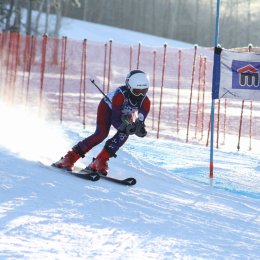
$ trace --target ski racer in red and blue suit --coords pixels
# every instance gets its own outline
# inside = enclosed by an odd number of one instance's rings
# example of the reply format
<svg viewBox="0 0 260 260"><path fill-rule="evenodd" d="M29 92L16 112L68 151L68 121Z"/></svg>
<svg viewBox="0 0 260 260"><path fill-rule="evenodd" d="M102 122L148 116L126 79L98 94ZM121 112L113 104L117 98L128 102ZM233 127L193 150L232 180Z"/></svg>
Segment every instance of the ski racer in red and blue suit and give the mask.
<svg viewBox="0 0 260 260"><path fill-rule="evenodd" d="M144 123L150 109L150 101L147 95L146 96L149 86L149 79L146 73L140 70L133 70L126 77L125 85L117 88L115 91L111 92L105 97L100 102L97 110L96 129L93 134L76 144L68 153L53 165L59 168L63 168L67 170L72 171L75 163L80 157L84 158L86 153L106 139L112 125L117 131L114 136L106 141L103 149L91 163L86 168L89 170L96 171L104 175L108 175L108 165L107 163L110 157L116 157L116 153L119 149L127 140L130 135L134 134L140 137L144 137L147 133ZM133 119L137 112L137 120Z"/></svg>

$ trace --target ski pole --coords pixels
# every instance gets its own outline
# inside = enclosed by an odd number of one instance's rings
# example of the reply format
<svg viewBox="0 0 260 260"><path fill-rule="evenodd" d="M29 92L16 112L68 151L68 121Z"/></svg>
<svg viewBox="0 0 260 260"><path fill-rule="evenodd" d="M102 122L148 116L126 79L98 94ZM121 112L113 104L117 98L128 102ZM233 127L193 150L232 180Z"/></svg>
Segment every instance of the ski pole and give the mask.
<svg viewBox="0 0 260 260"><path fill-rule="evenodd" d="M90 78L91 83L97 88L108 101L112 104L112 102L109 98L99 87L95 82L93 78L92 81Z"/></svg>

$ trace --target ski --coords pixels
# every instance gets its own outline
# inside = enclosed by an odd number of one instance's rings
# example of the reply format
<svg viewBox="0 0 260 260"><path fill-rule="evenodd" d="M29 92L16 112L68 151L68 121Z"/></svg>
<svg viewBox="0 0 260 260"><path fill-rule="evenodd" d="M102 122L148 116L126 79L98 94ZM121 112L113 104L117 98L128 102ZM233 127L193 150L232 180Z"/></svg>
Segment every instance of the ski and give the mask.
<svg viewBox="0 0 260 260"><path fill-rule="evenodd" d="M131 186L136 184L136 179L132 177L131 177L124 179L119 179L112 177L108 176L104 176L102 173L94 172L88 169L83 169L85 170L81 170L80 173L82 172L86 172L87 174L96 173L100 176L101 179L105 179L105 180L109 181L123 185Z"/></svg>
<svg viewBox="0 0 260 260"><path fill-rule="evenodd" d="M131 186L136 184L136 179L132 177L131 177L124 179L119 179L108 176L100 175L101 178L109 181L124 185Z"/></svg>
<svg viewBox="0 0 260 260"><path fill-rule="evenodd" d="M94 181L98 181L100 179L100 175L99 174L94 172L90 173L83 173L85 172L81 173L75 172L71 171L73 172L68 172L72 175L86 180Z"/></svg>
<svg viewBox="0 0 260 260"><path fill-rule="evenodd" d="M64 169L58 168L60 167L55 166L55 164L52 164L52 167L67 172L71 175L84 179L92 181L97 181L101 178L105 180L109 181L123 185L131 186L136 184L136 179L132 177L131 177L124 179L118 179L113 177L107 176L105 176L101 173L89 170L90 169L83 169L78 167L74 167L74 171L68 171Z"/></svg>
<svg viewBox="0 0 260 260"><path fill-rule="evenodd" d="M79 171L70 171L63 169L62 169L58 167L53 164L52 163L52 167L54 167L55 168L66 172L73 176L81 178L87 180L94 181L98 181L100 179L100 175L98 173L94 172L87 172L83 170Z"/></svg>

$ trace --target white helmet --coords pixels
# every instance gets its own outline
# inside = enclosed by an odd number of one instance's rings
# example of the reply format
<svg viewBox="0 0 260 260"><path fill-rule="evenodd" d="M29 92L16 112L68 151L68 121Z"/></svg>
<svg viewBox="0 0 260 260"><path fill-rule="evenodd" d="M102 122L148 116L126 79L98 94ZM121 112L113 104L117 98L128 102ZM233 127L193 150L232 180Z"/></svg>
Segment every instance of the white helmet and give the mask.
<svg viewBox="0 0 260 260"><path fill-rule="evenodd" d="M126 82L125 82L127 87L128 87L132 94L136 96L144 95L147 93L149 86L149 80L148 75L144 72L140 70L133 70L127 75Z"/></svg>

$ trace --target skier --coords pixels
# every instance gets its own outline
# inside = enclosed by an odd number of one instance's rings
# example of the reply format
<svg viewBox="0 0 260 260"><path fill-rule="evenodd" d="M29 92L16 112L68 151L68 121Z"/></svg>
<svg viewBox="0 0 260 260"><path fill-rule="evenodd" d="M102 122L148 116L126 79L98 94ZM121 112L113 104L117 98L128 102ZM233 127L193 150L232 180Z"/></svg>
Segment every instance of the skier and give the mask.
<svg viewBox="0 0 260 260"><path fill-rule="evenodd" d="M112 157L116 157L116 153L121 146L126 142L129 136L134 134L139 137L143 137L147 135L144 122L150 110L150 99L146 96L149 86L149 79L146 73L140 70L133 70L126 76L125 85L119 87L114 91L110 93L100 101L97 112L96 129L94 133L77 144L63 157L60 160L53 164L53 166L71 171L72 171L75 163L80 157L84 158L86 153L105 139L109 133L112 124L117 130L116 134L105 142L105 146L93 161L86 167L86 171L96 171L106 176L108 173L108 160ZM138 117L135 119L136 112L138 113Z"/></svg>

